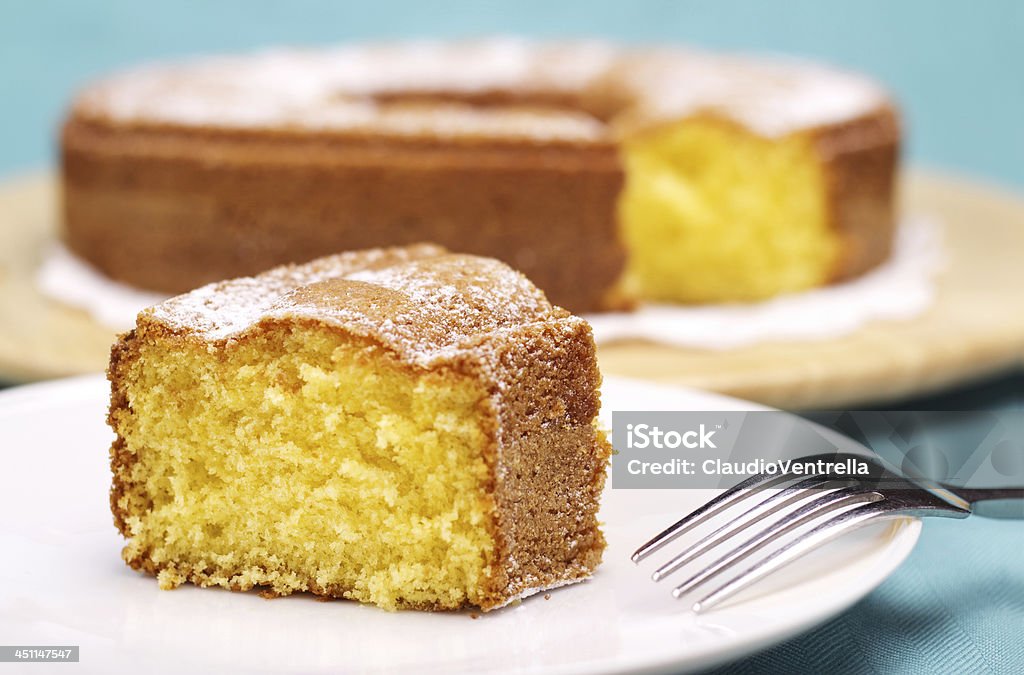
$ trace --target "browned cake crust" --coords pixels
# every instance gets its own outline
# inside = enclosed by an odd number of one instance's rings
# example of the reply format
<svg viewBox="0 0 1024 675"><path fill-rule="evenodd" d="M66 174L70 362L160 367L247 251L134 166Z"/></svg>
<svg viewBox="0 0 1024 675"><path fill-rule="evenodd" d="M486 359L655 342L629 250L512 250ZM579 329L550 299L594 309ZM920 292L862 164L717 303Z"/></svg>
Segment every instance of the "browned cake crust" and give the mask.
<svg viewBox="0 0 1024 675"><path fill-rule="evenodd" d="M71 119L65 127L63 148L65 239L71 249L114 279L161 291L180 292L221 279L253 274L280 264L303 261L338 251L427 241L507 261L549 292L554 302L582 311L606 305L625 258L615 229L615 202L623 180L612 144L548 144L541 150L529 144L476 139L460 144L441 143L435 139L365 139L209 130L201 133L175 128L130 128L95 120Z"/></svg>
<svg viewBox="0 0 1024 675"><path fill-rule="evenodd" d="M136 329L122 336L113 347L108 374L112 389L109 423L118 435L111 448L112 479L111 504L117 528L130 537L128 503L145 503L142 485L133 475L134 454L128 452L121 428L130 412L127 372L143 344L199 342L214 353L226 350L282 323L328 330L368 348L383 347L394 361L413 372L430 371L470 377L482 383L490 395L481 406L489 439L484 457L491 475L485 489L493 504L493 519L487 525L496 544L489 585L479 606L490 610L529 593L587 578L600 562L605 543L596 518L611 446L594 424L599 408L599 376L589 324L550 303L526 278L494 260L450 254L434 245L340 254L299 266L280 267L257 277L218 283L170 300L140 314ZM127 561L132 567L156 575L162 569L144 553ZM308 589L323 596L344 597L347 589L321 587L311 578ZM206 582L204 570L184 570L189 581ZM453 609L449 607L411 605L423 609Z"/></svg>
<svg viewBox="0 0 1024 675"><path fill-rule="evenodd" d="M369 65L365 72L342 76L321 99L295 111L272 109L260 118L261 99L250 104L210 85L230 90L233 68L261 67L241 60L203 70L202 65L134 74L87 90L72 109L62 135L65 240L73 251L114 279L156 290L179 293L200 284L344 250L428 241L509 262L545 290L554 303L580 313L628 305L617 287L626 258L617 227L617 201L624 179L617 144L637 131L696 113L719 116L766 135L810 134L825 166L829 223L842 237L843 252L831 280L854 276L885 260L891 248L894 225L894 188L900 136L896 114L884 93L850 75L799 65L761 66L757 60L738 61L670 50L621 52L594 45L544 45L519 48L485 45L454 45L422 55L412 47L354 48L335 57ZM416 62L429 60L438 73L417 74ZM302 54L289 67L305 68Z"/></svg>
<svg viewBox="0 0 1024 675"><path fill-rule="evenodd" d="M888 258L892 250L897 222L896 203L896 183L900 152L900 120L892 107L883 107L874 113L845 124L812 131L818 151L825 159L825 177L827 189L827 204L830 225L842 236L841 254L831 281L839 281L855 277L871 269Z"/></svg>

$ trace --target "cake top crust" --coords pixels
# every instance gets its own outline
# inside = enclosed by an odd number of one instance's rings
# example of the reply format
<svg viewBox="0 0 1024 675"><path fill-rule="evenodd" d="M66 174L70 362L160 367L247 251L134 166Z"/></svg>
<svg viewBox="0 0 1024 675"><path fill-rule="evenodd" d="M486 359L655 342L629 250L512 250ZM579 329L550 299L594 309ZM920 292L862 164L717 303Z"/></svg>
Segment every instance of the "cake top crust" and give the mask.
<svg viewBox="0 0 1024 675"><path fill-rule="evenodd" d="M532 43L514 38L455 42L418 41L347 46L318 50L277 50L245 56L210 57L182 63L147 66L116 75L85 90L76 101L73 113L82 118L131 124L309 133L325 132L376 136L508 139L600 143L664 122L704 113L726 118L762 135L772 136L850 121L888 107L888 97L878 85L864 77L797 60L716 54L676 48L622 48L599 42Z"/></svg>
<svg viewBox="0 0 1024 675"><path fill-rule="evenodd" d="M435 245L422 244L413 246L342 253L298 265L284 265L255 276L213 283L141 311L138 323L153 321L176 333L214 342L234 339L268 321L313 320L380 343L396 352L404 360L424 366L482 349L491 336L530 324L564 321L574 324L582 321L548 302L545 295L521 274L495 259L451 253Z"/></svg>

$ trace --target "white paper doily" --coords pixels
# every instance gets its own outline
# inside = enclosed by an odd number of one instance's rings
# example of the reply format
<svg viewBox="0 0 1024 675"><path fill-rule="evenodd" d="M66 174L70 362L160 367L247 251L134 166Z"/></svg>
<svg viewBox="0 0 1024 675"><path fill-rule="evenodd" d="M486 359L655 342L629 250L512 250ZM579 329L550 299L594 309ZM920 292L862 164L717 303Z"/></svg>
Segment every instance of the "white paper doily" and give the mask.
<svg viewBox="0 0 1024 675"><path fill-rule="evenodd" d="M110 279L90 265L67 250L61 243L56 242L47 250L36 275L36 284L44 296L88 313L98 323L118 331L127 331L135 326L136 316L142 309L163 302L169 295L145 291Z"/></svg>
<svg viewBox="0 0 1024 675"><path fill-rule="evenodd" d="M802 341L830 339L850 333L872 320L907 320L922 314L935 298L935 278L943 263L940 229L933 220L912 216L901 223L892 257L873 271L848 282L750 304L685 306L643 305L634 312L586 315L599 345L633 338L682 347L725 350L773 340ZM35 279L43 295L89 313L96 321L117 331L132 329L138 312L169 297L112 281L57 243L48 251Z"/></svg>

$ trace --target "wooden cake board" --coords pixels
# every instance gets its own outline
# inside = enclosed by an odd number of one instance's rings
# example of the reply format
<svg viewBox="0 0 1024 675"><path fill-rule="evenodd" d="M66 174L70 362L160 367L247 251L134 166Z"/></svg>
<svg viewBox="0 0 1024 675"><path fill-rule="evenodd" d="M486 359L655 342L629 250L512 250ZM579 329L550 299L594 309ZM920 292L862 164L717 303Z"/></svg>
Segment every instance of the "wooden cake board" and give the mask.
<svg viewBox="0 0 1024 675"><path fill-rule="evenodd" d="M912 320L869 323L848 336L820 341L766 343L724 351L689 349L635 341L600 346L599 359L603 373L705 389L784 408L841 408L866 405L932 391L1024 364L1024 198L961 178L911 171L902 184L903 207L906 212L933 216L941 225L947 263L939 279L936 302L926 313ZM57 235L57 184L51 175L35 175L0 184L0 381L15 383L103 370L115 332L95 322L87 314L44 298L36 288L34 279L40 260Z"/></svg>

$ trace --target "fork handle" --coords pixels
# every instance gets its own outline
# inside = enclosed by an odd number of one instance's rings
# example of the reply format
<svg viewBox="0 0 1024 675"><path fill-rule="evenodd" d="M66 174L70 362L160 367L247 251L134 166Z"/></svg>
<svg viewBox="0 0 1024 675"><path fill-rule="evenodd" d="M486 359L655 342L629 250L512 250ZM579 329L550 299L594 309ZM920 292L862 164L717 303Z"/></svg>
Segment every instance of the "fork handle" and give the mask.
<svg viewBox="0 0 1024 675"><path fill-rule="evenodd" d="M992 518L1024 519L1024 488L961 488L948 488L958 496L970 503L972 514Z"/></svg>

